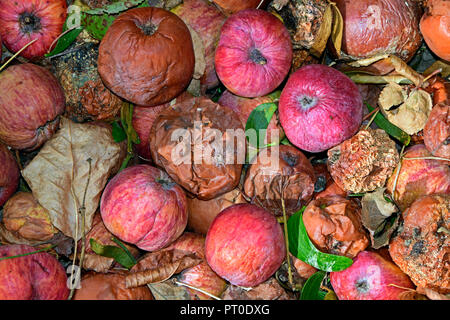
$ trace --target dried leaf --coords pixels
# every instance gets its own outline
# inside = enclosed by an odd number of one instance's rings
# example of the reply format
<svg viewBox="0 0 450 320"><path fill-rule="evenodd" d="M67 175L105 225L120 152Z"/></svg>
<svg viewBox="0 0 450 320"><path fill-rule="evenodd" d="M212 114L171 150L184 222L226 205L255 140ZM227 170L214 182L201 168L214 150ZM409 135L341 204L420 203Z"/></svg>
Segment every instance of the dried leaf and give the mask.
<svg viewBox="0 0 450 320"><path fill-rule="evenodd" d="M410 80L405 77L401 75L393 75L377 76L360 73L349 73L351 74L347 74L352 81L358 84L386 84L390 83L407 84L413 84Z"/></svg>
<svg viewBox="0 0 450 320"><path fill-rule="evenodd" d="M170 280L168 280L163 282L159 283L148 284L149 289L151 290L152 294L156 300L191 300L191 297L187 288L183 286L178 286Z"/></svg>
<svg viewBox="0 0 450 320"><path fill-rule="evenodd" d="M427 76L431 74L435 71L439 69L441 69L441 71L440 73L443 78L446 78L450 76L450 63L440 60L436 61L429 67L423 73L424 76Z"/></svg>
<svg viewBox="0 0 450 320"><path fill-rule="evenodd" d="M223 300L295 300L294 295L290 292L284 289L277 281L274 277L270 277L269 279L262 283L254 287L249 290L245 288L233 285L228 286L224 293L221 296Z"/></svg>
<svg viewBox="0 0 450 320"><path fill-rule="evenodd" d="M317 57L321 56L326 47L327 42L330 36L332 31L333 17L333 9L330 7L333 7L330 3L326 9L324 13L323 20L314 42L310 49L311 54Z"/></svg>
<svg viewBox="0 0 450 320"><path fill-rule="evenodd" d="M203 42L200 36L199 35L191 26L187 25L188 28L190 32L194 49L195 60L195 64L193 78L199 80L204 74L206 69L205 50Z"/></svg>
<svg viewBox="0 0 450 320"><path fill-rule="evenodd" d="M50 139L22 172L23 176L32 190L34 196L44 208L48 210L52 224L66 235L78 241L81 237L81 220L79 212L87 182L89 173L89 164L87 160L91 159L92 172L86 194L85 209L86 220L85 231L91 228L93 216L99 204L100 196L113 169L119 165L120 157L120 145L114 141L109 128L93 124L78 124L62 117L60 130Z"/></svg>
<svg viewBox="0 0 450 320"><path fill-rule="evenodd" d="M174 275L194 266L202 262L203 260L193 253L189 253L181 250L173 249L171 250L167 250L159 251L147 254L136 266L132 268L131 272L126 278L126 287L129 288L137 287L151 283L162 282L168 279Z"/></svg>
<svg viewBox="0 0 450 320"><path fill-rule="evenodd" d="M340 57L341 53L342 42L343 36L343 29L344 23L343 18L340 12L335 3L331 3L332 15L332 20L333 22L331 34L331 42L338 58Z"/></svg>
<svg viewBox="0 0 450 320"><path fill-rule="evenodd" d="M414 89L408 93L408 89L395 83L389 83L381 92L378 103L384 116L392 123L407 133L411 135L416 133L423 129L427 121L433 105L431 95L424 90Z"/></svg>

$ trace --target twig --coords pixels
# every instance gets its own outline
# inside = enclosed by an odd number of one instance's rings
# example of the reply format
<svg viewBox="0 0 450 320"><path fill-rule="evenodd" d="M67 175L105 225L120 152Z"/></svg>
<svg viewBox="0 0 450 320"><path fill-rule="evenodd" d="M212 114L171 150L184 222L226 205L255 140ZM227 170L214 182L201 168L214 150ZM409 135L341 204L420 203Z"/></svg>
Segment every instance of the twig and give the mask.
<svg viewBox="0 0 450 320"><path fill-rule="evenodd" d="M450 159L441 157L429 156L425 156L427 157L417 157L405 158L404 156L403 160L433 160L446 161L450 161Z"/></svg>
<svg viewBox="0 0 450 320"><path fill-rule="evenodd" d="M378 111L379 111L379 107L377 107L364 117L363 120L364 121L368 119L372 116L372 114Z"/></svg>
<svg viewBox="0 0 450 320"><path fill-rule="evenodd" d="M286 212L285 208L284 197L281 186L280 185L281 196L281 200L283 215L283 224L285 236L286 256L286 258L288 266L288 280L291 287L292 288L294 287L291 266L289 250L288 230L287 225L287 221ZM281 185L281 180L280 183Z"/></svg>
<svg viewBox="0 0 450 320"><path fill-rule="evenodd" d="M442 72L442 68L437 68L439 69L434 70L432 73L425 77L423 81L424 83L429 79L435 75L441 72Z"/></svg>
<svg viewBox="0 0 450 320"><path fill-rule="evenodd" d="M400 154L400 159L397 172L394 180L393 189L391 193L391 198L395 200L395 193L399 176L401 170L403 157L405 146L406 145L403 145Z"/></svg>
<svg viewBox="0 0 450 320"><path fill-rule="evenodd" d="M21 163L19 154L19 150L16 149L15 152L16 159L18 166L21 172L23 169L23 168Z"/></svg>
<svg viewBox="0 0 450 320"><path fill-rule="evenodd" d="M376 110L373 111L377 110L376 111L371 118L367 124L365 128L367 130L370 126L374 120L375 118L378 114L380 110L378 109L380 108L376 108L379 110L374 109Z"/></svg>
<svg viewBox="0 0 450 320"><path fill-rule="evenodd" d="M190 285L183 282L181 282L175 279L173 279L173 282L177 285L184 286L189 288L200 292L214 299L218 300L222 300L222 299L204 290Z"/></svg>
<svg viewBox="0 0 450 320"><path fill-rule="evenodd" d="M0 67L0 71L1 71L15 58L23 51L29 46L33 43L39 39L34 39L28 43L18 51L7 61Z"/></svg>

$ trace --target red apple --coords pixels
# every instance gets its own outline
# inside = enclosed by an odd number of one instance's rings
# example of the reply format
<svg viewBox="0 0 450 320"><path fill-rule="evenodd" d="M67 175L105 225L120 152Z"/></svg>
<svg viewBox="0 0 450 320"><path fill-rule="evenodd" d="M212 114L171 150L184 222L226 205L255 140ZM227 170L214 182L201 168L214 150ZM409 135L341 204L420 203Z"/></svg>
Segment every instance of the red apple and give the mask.
<svg viewBox="0 0 450 320"><path fill-rule="evenodd" d="M215 61L216 71L221 81L232 93L246 97L256 97L265 95L276 89L287 75L291 66L292 56L292 46L289 32L279 19L266 11L255 9L247 9L232 15L222 27L219 43L216 50Z"/></svg>
<svg viewBox="0 0 450 320"><path fill-rule="evenodd" d="M331 284L336 294L340 300L400 300L400 294L404 293L407 289L404 288L414 289L414 286L408 276L398 267L393 263L374 252L368 251L364 251L359 253L350 267L340 272L332 272L330 275Z"/></svg>
<svg viewBox="0 0 450 320"><path fill-rule="evenodd" d="M104 224L109 231L122 240L131 243L144 250L151 251L158 250L170 244L180 236L186 227L188 217L186 196L183 190L171 180L166 173L154 167L147 165L136 165L125 169L118 174L109 182L104 191L101 199L100 210Z"/></svg>
<svg viewBox="0 0 450 320"><path fill-rule="evenodd" d="M16 149L33 150L39 147L52 136L59 126L59 116L64 112L65 104L65 99L63 90L54 75L44 68L33 64L21 64L11 66L0 74L0 140L9 146Z"/></svg>
<svg viewBox="0 0 450 320"><path fill-rule="evenodd" d="M18 186L20 174L18 166L16 160L6 146L0 143L0 207L13 195L16 190Z"/></svg>
<svg viewBox="0 0 450 320"><path fill-rule="evenodd" d="M281 265L286 255L286 251L282 228L272 214L264 209L252 204L236 204L225 209L215 218L209 229L206 237L205 250L207 262L218 275L227 280L232 284L247 287L253 287L267 280Z"/></svg>
<svg viewBox="0 0 450 320"><path fill-rule="evenodd" d="M290 142L301 149L311 152L320 152L328 149L344 141L356 133L362 122L363 107L361 96L357 87L347 76L333 68L323 65L316 64L305 66L297 70L289 79L280 96L279 107L280 122Z"/></svg>
<svg viewBox="0 0 450 320"><path fill-rule="evenodd" d="M69 292L67 285L67 277L64 269L55 257L46 252L41 252L25 256L3 260L0 260L0 300L63 300L67 299ZM36 248L26 245L6 245L0 247L0 258L20 255L36 251Z"/></svg>
<svg viewBox="0 0 450 320"><path fill-rule="evenodd" d="M17 52L32 40L38 40L22 51L20 55L28 59L41 58L50 50L52 45L57 38L62 32L67 15L67 4L65 0L54 0L50 1L40 0L0 0L0 32L3 42L8 49L13 52Z"/></svg>
<svg viewBox="0 0 450 320"><path fill-rule="evenodd" d="M206 68L205 73L201 79L201 84L203 91L216 87L219 83L215 70L214 63L214 59L217 42L218 42L221 28L226 18L214 5L208 3L204 0L184 0L182 4L172 9L171 11L178 15L183 21L194 29L200 37L203 43L205 51L205 56Z"/></svg>

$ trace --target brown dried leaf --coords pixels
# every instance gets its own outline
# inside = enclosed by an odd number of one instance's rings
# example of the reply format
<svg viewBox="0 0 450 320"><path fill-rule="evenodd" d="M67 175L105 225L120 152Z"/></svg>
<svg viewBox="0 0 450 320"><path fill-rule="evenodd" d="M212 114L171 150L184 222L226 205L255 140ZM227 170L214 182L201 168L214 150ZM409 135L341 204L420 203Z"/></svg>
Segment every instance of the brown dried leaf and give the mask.
<svg viewBox="0 0 450 320"><path fill-rule="evenodd" d="M170 280L159 283L153 283L148 285L156 301L157 300L191 300L191 297L187 288L183 286L178 286Z"/></svg>
<svg viewBox="0 0 450 320"><path fill-rule="evenodd" d="M129 288L137 287L151 283L162 282L168 279L174 275L181 272L186 269L193 267L202 262L203 260L193 253L189 253L181 250L173 249L171 250L166 250L149 253L131 269L131 273L126 278L126 287Z"/></svg>
<svg viewBox="0 0 450 320"><path fill-rule="evenodd" d="M194 49L195 60L195 64L193 78L199 80L204 74L206 69L205 50L203 42L200 36L199 35L191 26L187 25L188 28L190 32Z"/></svg>
<svg viewBox="0 0 450 320"><path fill-rule="evenodd" d="M332 20L333 22L331 34L331 42L338 58L340 57L341 53L342 42L343 36L343 29L344 23L343 18L340 12L335 3L330 4L332 11Z"/></svg>
<svg viewBox="0 0 450 320"><path fill-rule="evenodd" d="M333 9L330 7L333 7L330 3L326 9L324 13L323 20L320 26L320 28L316 36L313 44L310 49L311 54L317 57L321 56L326 47L327 42L332 32L333 18Z"/></svg>
<svg viewBox="0 0 450 320"><path fill-rule="evenodd" d="M450 63L441 60L437 60L429 67L423 72L423 74L425 77L431 74L435 71L439 69L441 69L440 75L442 76L440 77L447 78L449 75L450 77Z"/></svg>
<svg viewBox="0 0 450 320"><path fill-rule="evenodd" d="M395 83L389 83L381 92L378 102L382 112L389 121L410 135L414 134L420 131L424 128L427 121L433 105L431 95L425 91L420 89L416 90L414 89L408 92L406 87L403 87Z"/></svg>
<svg viewBox="0 0 450 320"><path fill-rule="evenodd" d="M222 300L293 300L295 299L293 295L285 290L283 288L277 281L273 276L266 281L248 290L239 286L231 285L228 287L222 296Z"/></svg>
<svg viewBox="0 0 450 320"><path fill-rule="evenodd" d="M91 175L86 195L85 208L86 220L85 231L91 228L93 216L98 206L101 194L112 171L118 165L121 150L120 145L114 141L109 129L95 124L78 124L62 117L60 130L47 142L37 155L21 173L32 190L34 196L44 208L48 210L52 224L66 235L78 240L81 236L81 220L79 216L79 210L82 204L89 173L89 164L87 160L91 158Z"/></svg>

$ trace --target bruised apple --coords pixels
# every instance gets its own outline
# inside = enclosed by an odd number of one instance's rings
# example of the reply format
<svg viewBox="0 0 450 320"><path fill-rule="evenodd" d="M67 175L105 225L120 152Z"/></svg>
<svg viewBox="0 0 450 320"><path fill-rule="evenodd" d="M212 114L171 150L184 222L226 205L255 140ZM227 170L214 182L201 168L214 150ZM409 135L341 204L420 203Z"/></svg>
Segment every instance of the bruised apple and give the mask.
<svg viewBox="0 0 450 320"><path fill-rule="evenodd" d="M0 0L0 32L3 42L8 49L14 53L18 51L33 40L37 40L19 54L27 59L31 59L43 57L56 44L55 40L59 37L63 30L63 26L66 20L67 14L67 4L65 0L54 0L50 1L40 0L17 0L13 1L7 0Z"/></svg>
<svg viewBox="0 0 450 320"><path fill-rule="evenodd" d="M50 138L57 129L59 125L60 115L64 112L65 104L65 99L63 90L55 77L46 69L40 66L27 63L28 64L13 65L0 73L0 140L12 148L30 151L39 147Z"/></svg>
<svg viewBox="0 0 450 320"><path fill-rule="evenodd" d="M64 269L55 257L46 252L42 252L5 260L0 260L0 300L66 300L69 294L67 283L67 277ZM0 259L2 258L30 253L36 251L36 248L26 245L5 245L0 247Z"/></svg>
<svg viewBox="0 0 450 320"><path fill-rule="evenodd" d="M110 180L103 193L100 205L101 216L106 227L109 231L122 240L131 243L144 250L149 251L158 250L168 245L180 236L186 227L188 214L187 209L186 196L183 190L170 179L165 172L148 165L136 165L125 169Z"/></svg>
<svg viewBox="0 0 450 320"><path fill-rule="evenodd" d="M253 287L267 280L281 265L286 255L286 249L282 229L273 215L264 209L252 204L237 204L223 210L215 219L211 225L206 237L205 249L207 262L218 275L235 285L247 287Z"/></svg>
<svg viewBox="0 0 450 320"><path fill-rule="evenodd" d="M354 135L361 125L363 112L362 98L356 85L345 75L339 71L325 65L314 64L302 67L290 76L280 96L279 107L280 122L290 142L301 149L311 152L320 152L328 149L340 143Z"/></svg>
<svg viewBox="0 0 450 320"><path fill-rule="evenodd" d="M220 79L227 89L237 95L247 97L256 97L265 95L275 90L281 83L287 75L291 66L292 58L292 46L289 32L279 19L266 11L254 9L247 9L234 14L228 18L222 27L219 43L216 50L215 61L216 71Z"/></svg>
<svg viewBox="0 0 450 320"><path fill-rule="evenodd" d="M377 253L369 251L364 251L359 253L349 268L339 272L332 272L330 275L331 284L337 296L341 300L401 300L401 295L409 289L414 289L414 286L408 276L393 263Z"/></svg>
<svg viewBox="0 0 450 320"><path fill-rule="evenodd" d="M16 160L8 149L4 144L0 143L0 207L11 197L16 190L18 186L20 174L18 166Z"/></svg>
<svg viewBox="0 0 450 320"><path fill-rule="evenodd" d="M177 15L166 10L152 7L132 8L119 15L108 29L99 46L98 71L105 85L117 95L138 105L153 106L163 104L170 101L182 92L189 84L193 75L195 60L192 40L188 27Z"/></svg>

